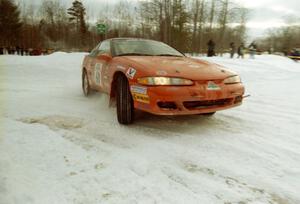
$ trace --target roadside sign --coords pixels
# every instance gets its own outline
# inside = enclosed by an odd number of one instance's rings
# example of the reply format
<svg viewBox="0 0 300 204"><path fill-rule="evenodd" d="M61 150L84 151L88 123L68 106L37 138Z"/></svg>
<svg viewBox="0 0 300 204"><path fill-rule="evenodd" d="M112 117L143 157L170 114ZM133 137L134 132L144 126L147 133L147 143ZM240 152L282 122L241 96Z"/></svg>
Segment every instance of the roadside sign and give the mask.
<svg viewBox="0 0 300 204"><path fill-rule="evenodd" d="M107 26L104 24L97 24L96 26L98 34L102 34L106 33L107 29Z"/></svg>

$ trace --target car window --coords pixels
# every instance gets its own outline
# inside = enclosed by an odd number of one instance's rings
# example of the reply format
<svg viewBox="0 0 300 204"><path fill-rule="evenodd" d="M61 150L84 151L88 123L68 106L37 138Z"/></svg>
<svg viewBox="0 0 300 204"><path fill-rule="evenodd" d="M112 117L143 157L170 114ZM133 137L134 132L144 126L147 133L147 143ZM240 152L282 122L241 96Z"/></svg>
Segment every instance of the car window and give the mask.
<svg viewBox="0 0 300 204"><path fill-rule="evenodd" d="M115 56L130 55L130 54L135 55L149 55L156 56L154 55L178 56L182 56L184 55L173 48L161 42L154 41L150 40L130 39L120 39L118 40L114 40L113 43L113 48L114 54Z"/></svg>
<svg viewBox="0 0 300 204"><path fill-rule="evenodd" d="M92 57L95 57L97 55L99 47L100 47L100 44L98 44L91 52L89 55Z"/></svg>
<svg viewBox="0 0 300 204"><path fill-rule="evenodd" d="M90 55L91 57L95 57L99 55L99 54L103 54L106 53L110 54L110 41L105 41L103 42L98 45L91 51Z"/></svg>
<svg viewBox="0 0 300 204"><path fill-rule="evenodd" d="M99 54L106 53L110 53L110 41L106 41L102 42L98 49L99 53Z"/></svg>

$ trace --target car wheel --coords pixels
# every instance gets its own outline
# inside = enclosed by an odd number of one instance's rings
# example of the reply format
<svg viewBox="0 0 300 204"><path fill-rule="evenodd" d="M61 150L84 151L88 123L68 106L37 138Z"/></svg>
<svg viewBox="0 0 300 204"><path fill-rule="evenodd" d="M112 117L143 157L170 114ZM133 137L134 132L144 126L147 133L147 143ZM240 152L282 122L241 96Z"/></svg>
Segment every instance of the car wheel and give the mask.
<svg viewBox="0 0 300 204"><path fill-rule="evenodd" d="M130 124L133 122L134 118L134 110L133 101L129 88L128 80L127 79L124 75L120 75L117 80L117 88L116 92L117 106L117 114L118 122L121 124Z"/></svg>
<svg viewBox="0 0 300 204"><path fill-rule="evenodd" d="M83 69L82 76L82 86L83 92L86 97L90 95L91 91L91 89L89 83L87 72L84 70Z"/></svg>

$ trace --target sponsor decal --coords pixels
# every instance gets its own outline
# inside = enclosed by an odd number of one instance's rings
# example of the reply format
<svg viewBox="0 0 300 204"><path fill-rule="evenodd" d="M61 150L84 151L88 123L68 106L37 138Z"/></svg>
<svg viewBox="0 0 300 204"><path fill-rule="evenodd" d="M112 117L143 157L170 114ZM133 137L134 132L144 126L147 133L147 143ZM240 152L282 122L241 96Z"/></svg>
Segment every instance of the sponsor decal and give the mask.
<svg viewBox="0 0 300 204"><path fill-rule="evenodd" d="M149 104L150 102L149 96L147 94L147 87L139 86L135 85L131 85L133 86L130 86L130 88L134 101L140 102L145 104Z"/></svg>
<svg viewBox="0 0 300 204"><path fill-rule="evenodd" d="M208 83L207 90L220 90L221 88L216 84L212 81L209 81Z"/></svg>
<svg viewBox="0 0 300 204"><path fill-rule="evenodd" d="M137 71L133 68L129 68L127 71L126 75L131 79L133 79Z"/></svg>
<svg viewBox="0 0 300 204"><path fill-rule="evenodd" d="M130 87L131 92L134 93L141 94L145 94L146 96L147 92L147 87L133 85Z"/></svg>
<svg viewBox="0 0 300 204"><path fill-rule="evenodd" d="M134 93L132 94L134 101L135 101L148 104L150 103L150 100L148 95L136 93Z"/></svg>

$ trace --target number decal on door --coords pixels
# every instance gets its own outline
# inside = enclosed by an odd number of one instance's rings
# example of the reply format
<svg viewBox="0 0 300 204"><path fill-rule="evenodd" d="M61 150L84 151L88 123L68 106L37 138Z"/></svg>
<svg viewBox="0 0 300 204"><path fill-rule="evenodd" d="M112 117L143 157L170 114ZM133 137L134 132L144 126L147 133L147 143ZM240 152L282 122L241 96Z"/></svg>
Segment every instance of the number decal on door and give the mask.
<svg viewBox="0 0 300 204"><path fill-rule="evenodd" d="M101 75L103 64L99 63L96 63L94 71L94 79L96 84L100 86L101 86L102 82L101 81Z"/></svg>

